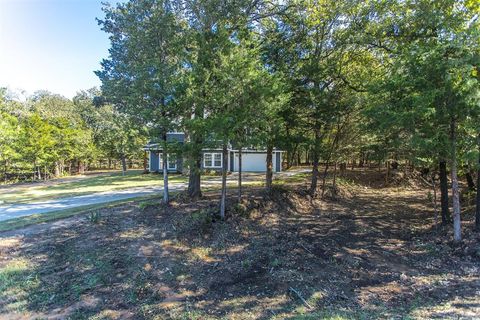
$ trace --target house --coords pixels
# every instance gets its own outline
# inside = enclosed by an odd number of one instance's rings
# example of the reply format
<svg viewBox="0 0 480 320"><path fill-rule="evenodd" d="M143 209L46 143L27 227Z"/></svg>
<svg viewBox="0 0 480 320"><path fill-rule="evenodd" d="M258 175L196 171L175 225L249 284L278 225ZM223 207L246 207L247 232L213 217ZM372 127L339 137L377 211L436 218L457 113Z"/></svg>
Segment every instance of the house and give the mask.
<svg viewBox="0 0 480 320"><path fill-rule="evenodd" d="M242 148L242 172L266 172L266 160L267 154L266 150L250 148ZM205 170L220 171L222 170L223 157L222 150L218 148L204 148L202 151L202 157L201 168ZM160 143L149 143L144 148L149 154L149 165L148 167L150 172L163 172L162 148ZM173 173L176 172L181 173L184 169L184 160L179 151L168 155L167 160L168 171ZM227 163L229 172L238 172L239 168L239 151L229 146ZM282 156L284 151L274 149L272 154L273 172L280 172L282 167ZM167 134L167 141L173 145L181 146L185 141L185 137L184 133L178 132L172 132Z"/></svg>

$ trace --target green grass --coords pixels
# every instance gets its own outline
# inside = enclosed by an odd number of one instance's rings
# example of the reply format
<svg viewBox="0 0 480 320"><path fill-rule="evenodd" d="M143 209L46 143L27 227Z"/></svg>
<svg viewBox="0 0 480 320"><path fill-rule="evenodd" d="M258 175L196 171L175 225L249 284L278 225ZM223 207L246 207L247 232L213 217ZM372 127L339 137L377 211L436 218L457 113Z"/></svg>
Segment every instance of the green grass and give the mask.
<svg viewBox="0 0 480 320"><path fill-rule="evenodd" d="M12 190L6 189L0 191L0 201L15 203L22 203L35 200L48 200L72 196L76 196L98 192L120 190L137 187L148 186L163 186L162 176L157 174L144 174L139 170L131 170L124 176L119 172L104 174L66 182L62 182L48 186L37 186L30 184L18 187L12 187ZM148 200L158 198L158 195L149 195L110 202L90 205L40 214L36 214L12 219L0 222L0 232L18 229L31 225L48 222L65 218L103 208L112 207L124 203L140 201L140 209L142 210L152 204ZM274 184L278 185L297 180L299 175L303 178L303 173L285 178L275 180ZM259 187L264 185L264 180L257 181L243 181L244 187ZM173 175L169 177L169 182L186 182L187 177L180 175ZM202 187L204 192L217 190L222 186L218 186ZM202 181L220 178L213 176L203 176ZM230 187L234 187L237 182L234 180L228 182Z"/></svg>
<svg viewBox="0 0 480 320"><path fill-rule="evenodd" d="M150 196L145 196L120 200L107 203L97 204L78 207L70 209L62 210L39 214L37 214L21 217L3 221L0 222L0 232L5 231L13 230L25 227L30 225L48 222L61 219L70 217L75 215L89 212L96 209L113 207L121 204L145 200L149 200L154 198L158 198L158 195L148 195Z"/></svg>
<svg viewBox="0 0 480 320"><path fill-rule="evenodd" d="M43 185L28 184L17 186L10 188L0 189L0 203L12 204L15 203L26 203L34 201L41 201L67 197L84 195L99 192L115 191L140 187L153 186L163 186L163 176L156 174L142 174L142 170L130 170L124 175L120 172L94 175L57 183L53 180L51 185ZM171 175L168 182L183 182L187 181L187 177L180 175Z"/></svg>

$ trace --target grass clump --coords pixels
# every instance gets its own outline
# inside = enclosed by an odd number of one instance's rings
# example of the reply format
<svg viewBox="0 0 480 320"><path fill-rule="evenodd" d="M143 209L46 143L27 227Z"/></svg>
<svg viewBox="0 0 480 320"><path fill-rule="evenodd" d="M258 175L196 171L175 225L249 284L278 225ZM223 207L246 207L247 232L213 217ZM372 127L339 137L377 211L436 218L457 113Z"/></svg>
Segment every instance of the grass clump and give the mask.
<svg viewBox="0 0 480 320"><path fill-rule="evenodd" d="M99 224L101 220L101 215L100 211L95 210L95 211L90 212L88 215L88 219L90 223L95 224Z"/></svg>

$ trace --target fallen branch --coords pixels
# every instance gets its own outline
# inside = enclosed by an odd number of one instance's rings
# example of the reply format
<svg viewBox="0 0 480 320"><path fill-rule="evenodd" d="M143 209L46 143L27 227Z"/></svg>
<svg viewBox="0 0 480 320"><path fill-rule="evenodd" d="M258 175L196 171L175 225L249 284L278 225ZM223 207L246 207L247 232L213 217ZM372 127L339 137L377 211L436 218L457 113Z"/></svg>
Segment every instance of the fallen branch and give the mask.
<svg viewBox="0 0 480 320"><path fill-rule="evenodd" d="M307 248L306 248L301 242L300 245L304 250L313 255L314 255L312 251Z"/></svg>
<svg viewBox="0 0 480 320"><path fill-rule="evenodd" d="M293 292L304 304L304 305L310 309L314 309L313 308L301 295L298 291L291 287L288 289Z"/></svg>

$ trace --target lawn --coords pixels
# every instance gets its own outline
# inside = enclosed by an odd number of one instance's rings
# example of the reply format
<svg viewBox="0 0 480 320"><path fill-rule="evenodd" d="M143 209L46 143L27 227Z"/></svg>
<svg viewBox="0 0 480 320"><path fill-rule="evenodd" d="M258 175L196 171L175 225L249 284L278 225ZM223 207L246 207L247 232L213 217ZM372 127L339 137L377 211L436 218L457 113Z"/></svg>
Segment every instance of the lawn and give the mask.
<svg viewBox="0 0 480 320"><path fill-rule="evenodd" d="M52 180L46 182L30 183L8 186L2 186L0 189L0 204L28 203L34 201L43 201L61 198L91 194L99 192L106 192L137 188L148 187L163 186L163 176L160 174L143 174L143 170L130 170L123 176L121 172L101 173L95 173L84 176L75 176L64 179ZM287 177L283 177L275 181L276 184L282 184L288 182L293 182L304 179L305 175L304 172ZM256 174L253 178L245 179L243 185L262 185L264 178L262 174ZM188 176L177 174L169 174L169 182L173 184L178 183L184 183L188 181ZM220 181L220 176L204 175L201 182ZM227 179L230 186L237 183L236 177Z"/></svg>
<svg viewBox="0 0 480 320"><path fill-rule="evenodd" d="M473 216L464 214L465 242L460 246L452 244L450 229L435 229L432 209L423 189L405 190L389 188L374 188L351 184L346 191L343 183L336 199L311 200L305 192L303 183L278 186L273 194L265 194L261 188L245 187L245 201L237 205L235 191L230 189L226 221L220 221L216 215L220 195L218 191L209 191L200 201L192 202L180 194L174 196L170 207L163 206L159 198L130 202L84 214L66 219L60 223L33 226L20 232L0 233L0 307L0 318L125 319L296 319L409 319L452 318L475 319L480 311L480 289L478 236L470 232Z"/></svg>
<svg viewBox="0 0 480 320"><path fill-rule="evenodd" d="M141 170L130 170L124 175L120 172L93 174L86 176L82 176L74 177L58 182L54 180L44 183L32 183L14 186L10 187L6 186L0 189L0 204L17 203L23 203L35 201L40 201L89 194L100 192L116 191L120 190L151 186L163 186L163 179L162 175L156 174L143 174ZM180 175L170 175L169 181L174 183L187 181L187 177Z"/></svg>

